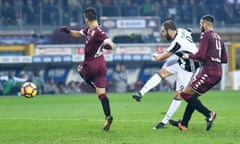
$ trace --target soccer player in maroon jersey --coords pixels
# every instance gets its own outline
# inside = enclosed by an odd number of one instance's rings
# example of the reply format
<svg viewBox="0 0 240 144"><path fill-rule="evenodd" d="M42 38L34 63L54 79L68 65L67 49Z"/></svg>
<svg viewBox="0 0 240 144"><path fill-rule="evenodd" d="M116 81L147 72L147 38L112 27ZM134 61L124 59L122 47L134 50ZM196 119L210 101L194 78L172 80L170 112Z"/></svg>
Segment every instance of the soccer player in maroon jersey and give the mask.
<svg viewBox="0 0 240 144"><path fill-rule="evenodd" d="M171 124L178 127L181 130L187 130L188 124L191 117L195 109L201 113L206 117L207 124L206 131L210 130L214 121L216 117L216 112L211 111L202 104L198 98L202 94L206 92L217 84L221 80L222 72L222 68L221 63L227 63L227 56L225 47L223 42L220 37L214 30L214 17L210 15L204 15L200 21L200 26L202 33L200 39L199 47L199 51L195 54L183 54L183 58L187 59L191 59L202 62L202 69L191 82L189 86L185 88L181 95L188 104L186 106L182 121L175 121L171 120L170 123Z"/></svg>
<svg viewBox="0 0 240 144"><path fill-rule="evenodd" d="M77 70L82 78L92 87L96 89L96 92L101 102L106 119L103 129L104 131L108 131L109 130L113 120L113 118L111 115L109 100L106 94L106 76L107 72L106 63L103 54L103 49L115 49L115 45L112 41L106 34L98 23L97 18L97 14L95 9L91 7L84 9L84 18L86 25L87 23L87 28L83 29L79 30L81 31L72 30L65 26L60 27L60 31L67 33L74 37L79 37L84 36L86 37L86 41L84 51L85 56L84 59L83 63L78 66Z"/></svg>

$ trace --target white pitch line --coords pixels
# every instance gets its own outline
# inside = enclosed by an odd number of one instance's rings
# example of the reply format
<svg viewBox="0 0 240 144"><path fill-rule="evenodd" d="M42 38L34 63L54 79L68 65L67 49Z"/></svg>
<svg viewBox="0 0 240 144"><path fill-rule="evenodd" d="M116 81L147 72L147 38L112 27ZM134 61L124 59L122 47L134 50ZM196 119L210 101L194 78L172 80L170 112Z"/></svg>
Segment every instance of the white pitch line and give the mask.
<svg viewBox="0 0 240 144"><path fill-rule="evenodd" d="M34 118L18 117L11 117L9 118L0 118L0 120L31 120L46 121L104 121L104 119L76 119L60 118L56 119L46 118ZM136 120L118 119L113 121L120 122L136 122L147 123L151 123L155 121L145 120Z"/></svg>

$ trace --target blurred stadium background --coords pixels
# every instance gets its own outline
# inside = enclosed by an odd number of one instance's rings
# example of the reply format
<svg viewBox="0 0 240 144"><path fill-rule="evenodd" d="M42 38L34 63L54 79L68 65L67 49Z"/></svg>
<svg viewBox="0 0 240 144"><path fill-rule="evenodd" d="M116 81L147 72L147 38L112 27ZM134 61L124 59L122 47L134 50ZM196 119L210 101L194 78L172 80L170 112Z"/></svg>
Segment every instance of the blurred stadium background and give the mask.
<svg viewBox="0 0 240 144"><path fill-rule="evenodd" d="M84 9L90 6L95 7L99 15L100 22L117 45L116 51L112 52L106 51L105 54L108 66L108 91L114 92L112 85L112 74L117 64L124 65L127 78L126 91L136 91L151 75L159 70L163 63L153 61L152 57L152 53L156 51L161 52L167 48L168 44L165 40L160 37L159 29L161 24L164 20L172 19L176 22L178 27L189 27L193 29L193 38L197 44L199 40L199 20L202 15L207 14L211 14L215 16L216 21L215 28L218 33L220 33L225 42L229 56L229 63L223 66L224 68L223 79L216 89L231 89L240 90L240 0L0 0L0 77L8 75L12 71L16 77L35 80L39 88L40 94L56 94L77 93L94 92L86 86L76 71L76 67L83 59L83 55L84 39L76 39L58 31L58 26L65 25L77 30L85 26L82 15ZM168 91L174 88L174 77L173 77L155 89L155 91ZM16 95L18 90L15 89L6 95ZM0 91L3 92L3 85L7 82L1 81ZM51 87L51 91L45 89Z"/></svg>

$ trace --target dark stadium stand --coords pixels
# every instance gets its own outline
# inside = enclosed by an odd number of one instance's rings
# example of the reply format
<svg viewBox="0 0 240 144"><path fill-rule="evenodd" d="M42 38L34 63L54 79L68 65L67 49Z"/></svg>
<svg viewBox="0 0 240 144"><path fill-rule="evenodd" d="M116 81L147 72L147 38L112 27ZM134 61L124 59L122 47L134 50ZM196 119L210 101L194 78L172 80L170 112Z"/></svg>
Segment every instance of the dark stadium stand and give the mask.
<svg viewBox="0 0 240 144"><path fill-rule="evenodd" d="M220 28L235 28L240 26L240 5L238 0L215 0L211 1L207 0L123 0L115 0L111 1L107 0L85 0L87 1L79 0L16 0L18 1L10 0L1 0L0 3L0 35L9 34L19 34L23 33L28 34L35 32L42 35L46 33L50 34L54 28L60 25L84 25L82 14L83 9L89 6L95 7L100 16L116 17L145 16L159 16L161 22L167 19L171 19L177 22L178 25L190 26L191 27L198 28L199 18L204 14L211 14L215 16L216 20L216 26Z"/></svg>

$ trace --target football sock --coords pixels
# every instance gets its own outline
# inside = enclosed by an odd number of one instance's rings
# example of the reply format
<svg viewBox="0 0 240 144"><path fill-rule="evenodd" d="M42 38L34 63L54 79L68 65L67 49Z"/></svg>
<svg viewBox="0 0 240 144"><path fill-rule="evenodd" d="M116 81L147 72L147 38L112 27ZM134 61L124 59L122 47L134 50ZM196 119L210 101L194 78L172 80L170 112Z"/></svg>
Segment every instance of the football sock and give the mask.
<svg viewBox="0 0 240 144"><path fill-rule="evenodd" d="M104 113L106 117L111 116L110 106L108 98L106 95L107 94L102 94L98 96L100 97L99 98L101 102L103 109Z"/></svg>
<svg viewBox="0 0 240 144"><path fill-rule="evenodd" d="M185 110L182 121L182 125L186 126L187 128L188 126L188 124L195 109L194 108L192 105L188 103L185 109Z"/></svg>
<svg viewBox="0 0 240 144"><path fill-rule="evenodd" d="M182 101L183 100L177 99L173 99L165 116L161 122L165 124L169 123L168 122L180 106Z"/></svg>
<svg viewBox="0 0 240 144"><path fill-rule="evenodd" d="M139 92L140 92L141 96L142 96L153 88L157 86L161 81L162 79L159 73L155 73L144 85Z"/></svg>
<svg viewBox="0 0 240 144"><path fill-rule="evenodd" d="M201 102L197 97L193 96L186 101L190 104L192 105L190 106L192 106L198 111L207 117L209 117L209 113L212 112L208 110Z"/></svg>

